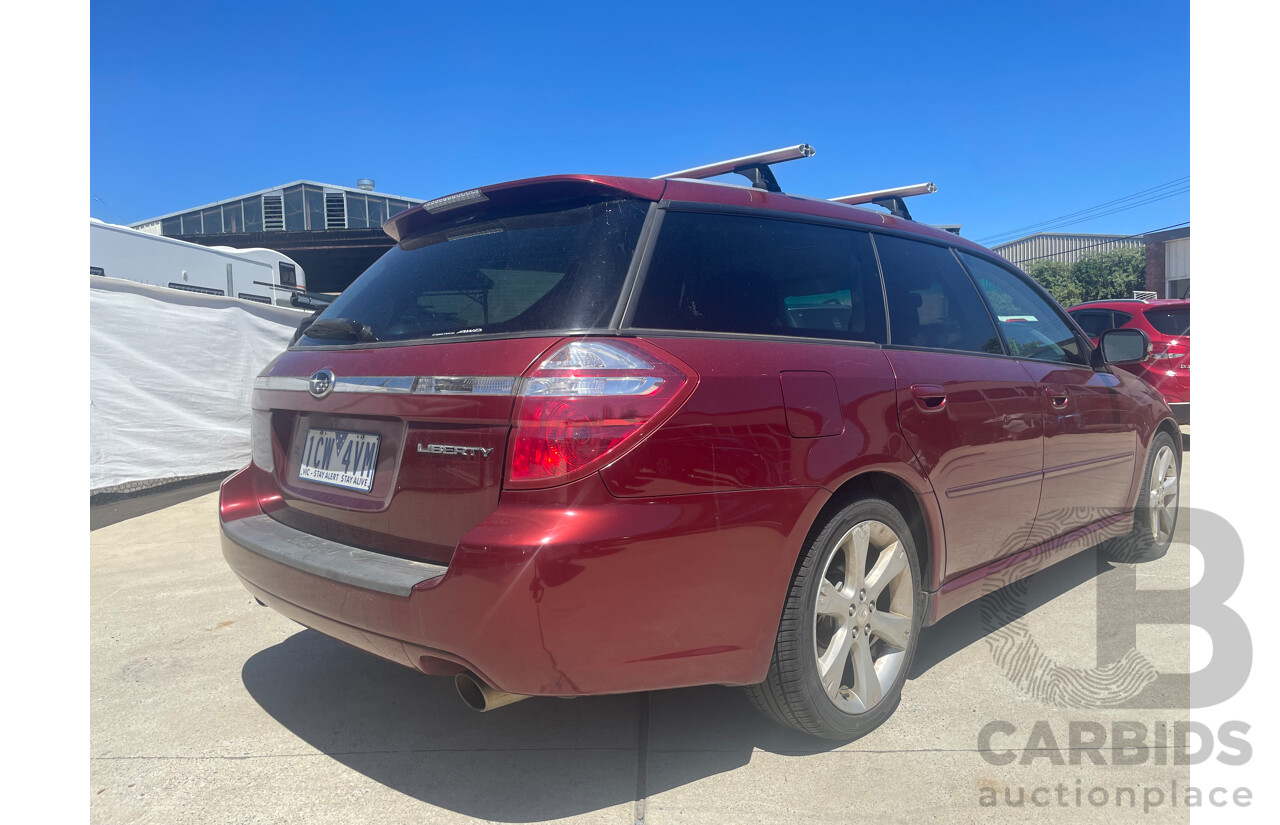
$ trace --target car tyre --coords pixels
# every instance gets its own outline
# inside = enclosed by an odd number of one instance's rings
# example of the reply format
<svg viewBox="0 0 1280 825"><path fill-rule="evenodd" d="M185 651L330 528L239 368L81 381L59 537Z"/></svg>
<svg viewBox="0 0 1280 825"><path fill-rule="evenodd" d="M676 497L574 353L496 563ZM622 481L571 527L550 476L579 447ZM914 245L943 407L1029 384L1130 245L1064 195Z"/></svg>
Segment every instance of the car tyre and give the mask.
<svg viewBox="0 0 1280 825"><path fill-rule="evenodd" d="M892 504L877 498L861 498L833 515L809 542L788 591L766 680L745 690L759 710L780 723L823 738L846 741L863 736L883 723L896 709L916 648L925 608L919 561L913 537L903 516Z"/></svg>
<svg viewBox="0 0 1280 825"><path fill-rule="evenodd" d="M1135 513L1132 533L1103 544L1103 549L1109 560L1120 563L1140 563L1154 560L1164 556L1172 540L1177 521L1179 498L1181 456L1171 435L1162 431L1152 438Z"/></svg>

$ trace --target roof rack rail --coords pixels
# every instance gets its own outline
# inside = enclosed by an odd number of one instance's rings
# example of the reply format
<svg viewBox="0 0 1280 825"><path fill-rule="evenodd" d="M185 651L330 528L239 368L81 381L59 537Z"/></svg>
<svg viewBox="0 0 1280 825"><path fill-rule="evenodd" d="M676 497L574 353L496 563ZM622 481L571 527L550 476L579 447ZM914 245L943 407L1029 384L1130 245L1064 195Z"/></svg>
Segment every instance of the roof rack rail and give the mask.
<svg viewBox="0 0 1280 825"><path fill-rule="evenodd" d="M782 191L769 165L796 159L811 157L815 154L815 150L810 144L800 144L793 146L755 154L656 176L655 180L678 178L703 179L731 173L741 174L750 180L753 188L774 192Z"/></svg>
<svg viewBox="0 0 1280 825"><path fill-rule="evenodd" d="M918 195L931 194L937 191L936 185L932 181L918 184L887 189L833 198L829 201L846 204L860 204L869 203L888 209L894 216L908 220L913 220L906 206L904 198Z"/></svg>

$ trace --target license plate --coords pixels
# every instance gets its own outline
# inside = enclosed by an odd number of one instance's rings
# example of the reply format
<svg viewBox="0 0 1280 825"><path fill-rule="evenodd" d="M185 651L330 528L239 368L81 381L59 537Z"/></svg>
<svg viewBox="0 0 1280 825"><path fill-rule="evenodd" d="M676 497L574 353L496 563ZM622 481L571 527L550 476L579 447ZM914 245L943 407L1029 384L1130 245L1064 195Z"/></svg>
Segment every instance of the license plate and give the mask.
<svg viewBox="0 0 1280 825"><path fill-rule="evenodd" d="M371 490L376 464L380 436L373 434L320 429L308 429L299 470L299 479L365 492Z"/></svg>

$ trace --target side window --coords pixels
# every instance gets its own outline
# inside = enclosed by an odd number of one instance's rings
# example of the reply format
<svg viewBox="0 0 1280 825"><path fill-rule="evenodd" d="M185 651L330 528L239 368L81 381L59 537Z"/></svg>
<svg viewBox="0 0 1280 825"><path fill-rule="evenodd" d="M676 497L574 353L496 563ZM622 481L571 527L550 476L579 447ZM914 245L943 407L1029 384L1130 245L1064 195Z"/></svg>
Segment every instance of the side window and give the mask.
<svg viewBox="0 0 1280 825"><path fill-rule="evenodd" d="M869 235L858 230L747 216L683 212L666 213L632 322L633 327L812 337L885 343L884 299Z"/></svg>
<svg viewBox="0 0 1280 825"><path fill-rule="evenodd" d="M1004 349L989 315L973 285L948 248L893 236L876 235L875 243L883 270L889 310L891 342L896 345L917 346L1002 354Z"/></svg>
<svg viewBox="0 0 1280 825"><path fill-rule="evenodd" d="M1113 328L1112 313L1108 310L1078 310L1070 313L1072 317L1081 327L1085 334L1094 339L1099 338L1103 332Z"/></svg>
<svg viewBox="0 0 1280 825"><path fill-rule="evenodd" d="M292 286L297 286L296 269L294 265L280 262L279 267L281 285Z"/></svg>
<svg viewBox="0 0 1280 825"><path fill-rule="evenodd" d="M1133 316L1132 314L1119 311L1113 311L1114 319L1112 323L1112 328L1120 328L1132 320Z"/></svg>
<svg viewBox="0 0 1280 825"><path fill-rule="evenodd" d="M986 298L996 317L1011 354L1024 358L1084 365L1086 361L1075 334L1050 303L1013 273L989 261L964 253L959 254Z"/></svg>

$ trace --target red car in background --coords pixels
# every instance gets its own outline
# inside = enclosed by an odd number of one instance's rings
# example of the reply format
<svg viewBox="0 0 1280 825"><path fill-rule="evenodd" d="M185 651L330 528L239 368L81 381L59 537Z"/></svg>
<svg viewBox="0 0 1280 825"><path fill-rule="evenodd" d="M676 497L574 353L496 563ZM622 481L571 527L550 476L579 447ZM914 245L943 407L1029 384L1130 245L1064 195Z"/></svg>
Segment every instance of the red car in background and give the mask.
<svg viewBox="0 0 1280 825"><path fill-rule="evenodd" d="M1101 334L1109 329L1130 328L1140 329L1147 334L1152 343L1151 354L1139 363L1125 364L1122 368L1140 377L1159 391L1171 408L1180 424L1189 423L1190 301L1182 299L1143 300L1139 299L1117 299L1088 302L1072 307L1068 312L1096 345Z"/></svg>

